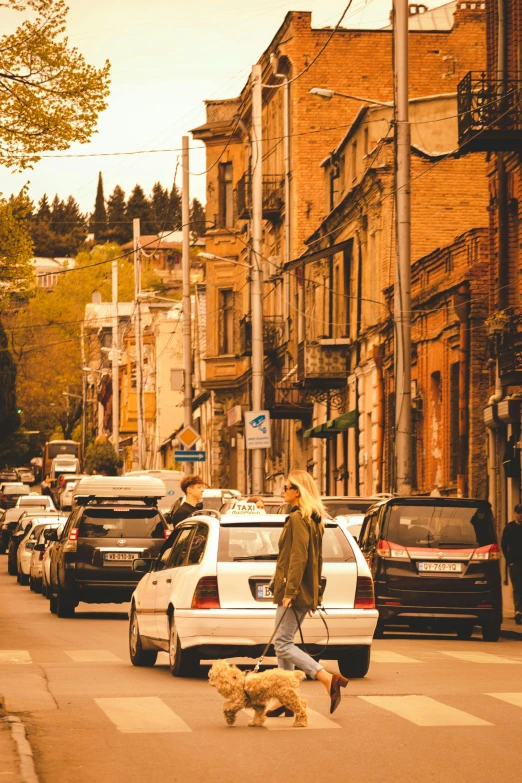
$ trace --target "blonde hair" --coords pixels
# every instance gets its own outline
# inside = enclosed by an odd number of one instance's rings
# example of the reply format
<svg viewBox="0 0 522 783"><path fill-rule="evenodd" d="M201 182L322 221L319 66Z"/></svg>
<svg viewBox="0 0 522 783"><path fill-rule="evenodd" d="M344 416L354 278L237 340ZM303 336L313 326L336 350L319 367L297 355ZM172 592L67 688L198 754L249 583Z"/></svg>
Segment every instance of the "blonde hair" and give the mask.
<svg viewBox="0 0 522 783"><path fill-rule="evenodd" d="M304 518L310 520L314 511L322 520L326 516L326 512L321 500L318 489L313 479L310 474L302 470L291 470L288 475L288 481L299 490L299 496L297 504Z"/></svg>

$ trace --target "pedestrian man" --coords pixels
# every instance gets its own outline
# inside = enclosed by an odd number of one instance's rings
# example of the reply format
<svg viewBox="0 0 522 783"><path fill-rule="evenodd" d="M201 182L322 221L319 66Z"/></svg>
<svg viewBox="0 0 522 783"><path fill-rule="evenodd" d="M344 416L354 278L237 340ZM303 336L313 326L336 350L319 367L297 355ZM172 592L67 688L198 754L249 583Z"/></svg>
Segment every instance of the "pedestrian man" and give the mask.
<svg viewBox="0 0 522 783"><path fill-rule="evenodd" d="M50 477L48 474L41 483L41 494L44 495L51 496Z"/></svg>
<svg viewBox="0 0 522 783"><path fill-rule="evenodd" d="M175 503L168 517L174 529L163 545L160 554L162 554L171 547L177 534L176 527L201 506L201 500L204 489L207 486L201 477L197 475L191 475L183 478L180 484L180 489L185 495L185 501L175 510Z"/></svg>
<svg viewBox="0 0 522 783"><path fill-rule="evenodd" d="M509 573L512 585L515 609L515 621L518 625L522 625L522 504L515 505L514 512L515 519L506 525L503 532L501 544L502 550L509 568Z"/></svg>

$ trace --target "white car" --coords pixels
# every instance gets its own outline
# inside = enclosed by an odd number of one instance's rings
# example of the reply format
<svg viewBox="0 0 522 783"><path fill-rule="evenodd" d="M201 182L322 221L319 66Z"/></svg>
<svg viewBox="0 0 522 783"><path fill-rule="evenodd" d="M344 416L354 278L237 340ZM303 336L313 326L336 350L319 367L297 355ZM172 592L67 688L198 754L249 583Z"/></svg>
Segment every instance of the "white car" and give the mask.
<svg viewBox="0 0 522 783"><path fill-rule="evenodd" d="M29 585L31 590L37 593L42 593L44 563L43 562L45 553L48 548L49 543L44 536L44 532L49 529L56 529L63 528L67 517L60 517L59 521L47 522L36 526L32 532L31 537L35 543L31 550L29 570Z"/></svg>
<svg viewBox="0 0 522 783"><path fill-rule="evenodd" d="M17 558L17 580L20 584L25 585L29 584L29 579L32 551L36 543L34 532L37 527L54 522L65 522L67 517L51 516L35 516L31 518L28 524L23 537L19 545L16 556Z"/></svg>
<svg viewBox="0 0 522 783"><path fill-rule="evenodd" d="M36 493L30 493L32 494L25 495L19 498L16 504L16 507L30 510L31 509L40 508L44 511L55 511L56 509L53 501L51 497L47 495L43 495Z"/></svg>
<svg viewBox="0 0 522 783"><path fill-rule="evenodd" d="M86 475L81 474L70 477L66 477L65 480L64 486L59 495L59 505L61 510L71 510L73 502L73 492L74 488L81 479L86 477Z"/></svg>
<svg viewBox="0 0 522 783"><path fill-rule="evenodd" d="M259 656L273 632L275 609L268 586L274 573L279 539L286 517L282 515L269 515L254 507L256 513L200 514L189 518L179 526L172 548L156 561L136 559L133 564L134 569L145 573L131 599L129 642L131 662L137 666L153 666L159 650L169 652L169 668L174 676L184 676L198 670L200 659ZM375 606L371 573L359 549L349 534L333 521L327 520L323 543L323 597L329 636L320 617L307 618L302 627L307 650L325 659L337 660L341 673L349 678L365 676L369 667L371 645L378 617Z"/></svg>
<svg viewBox="0 0 522 783"><path fill-rule="evenodd" d="M50 565L51 565L50 557L52 548L58 542L48 541L44 539L44 548L40 558L41 566L41 591L44 597L49 598L49 590L51 583ZM61 522L57 529L57 536L60 538L66 522Z"/></svg>

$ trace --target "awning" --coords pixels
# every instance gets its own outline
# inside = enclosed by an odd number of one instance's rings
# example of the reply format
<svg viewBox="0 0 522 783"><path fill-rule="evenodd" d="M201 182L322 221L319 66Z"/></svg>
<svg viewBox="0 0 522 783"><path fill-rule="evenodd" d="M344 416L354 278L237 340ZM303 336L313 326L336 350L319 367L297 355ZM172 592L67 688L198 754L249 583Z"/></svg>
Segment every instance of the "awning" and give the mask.
<svg viewBox="0 0 522 783"><path fill-rule="evenodd" d="M344 250L351 246L353 242L353 238L352 238L330 246L321 250L306 254L296 259L290 261L284 266L285 270L291 270L304 264L305 265L312 262L326 258Z"/></svg>
<svg viewBox="0 0 522 783"><path fill-rule="evenodd" d="M307 430L303 433L303 437L316 438L321 438L334 436L342 432L346 431L351 427L355 427L357 415L357 410L352 410L334 419L330 420L323 424L319 425Z"/></svg>

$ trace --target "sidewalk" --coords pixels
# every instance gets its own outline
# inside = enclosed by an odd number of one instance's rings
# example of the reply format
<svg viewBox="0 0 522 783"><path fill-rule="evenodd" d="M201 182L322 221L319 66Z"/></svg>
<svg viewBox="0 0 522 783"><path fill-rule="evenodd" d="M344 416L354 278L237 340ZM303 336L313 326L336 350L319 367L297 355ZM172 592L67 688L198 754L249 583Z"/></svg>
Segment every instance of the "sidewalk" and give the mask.
<svg viewBox="0 0 522 783"><path fill-rule="evenodd" d="M518 640L522 640L522 625L517 625L513 618L504 618L501 629L501 637L506 638Z"/></svg>
<svg viewBox="0 0 522 783"><path fill-rule="evenodd" d="M5 718L0 718L0 756L2 772L2 781L6 780L6 783L22 783L22 779L17 749L11 731L11 727Z"/></svg>

